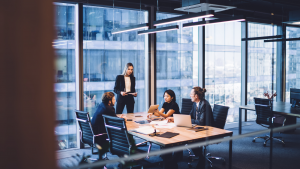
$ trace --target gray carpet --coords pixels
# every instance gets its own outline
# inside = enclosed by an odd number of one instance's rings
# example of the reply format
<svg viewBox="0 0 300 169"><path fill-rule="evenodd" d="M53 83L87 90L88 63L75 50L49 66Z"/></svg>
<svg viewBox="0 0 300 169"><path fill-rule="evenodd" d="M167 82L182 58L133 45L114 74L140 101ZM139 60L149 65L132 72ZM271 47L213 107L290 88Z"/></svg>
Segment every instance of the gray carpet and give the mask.
<svg viewBox="0 0 300 169"><path fill-rule="evenodd" d="M255 137L246 137L241 139L233 141L233 169L265 169L269 168L270 146L268 142L267 147L263 147L263 139L257 139L257 141L253 143L252 140ZM274 140L273 149L273 158L272 169L299 169L300 165L297 159L300 157L300 129L298 129L294 132L290 133L276 133L273 135L283 137L285 142L286 142L286 146L283 147L281 143ZM62 153L59 153L58 160L58 167L70 167L78 165L78 160L69 156L77 154L81 155L85 152L85 155L90 155L92 151L88 148L84 149L66 151ZM229 143L227 142L217 144L208 146L207 152L211 153L214 156L219 156L225 158L227 163L224 167L220 161L215 161L213 168L218 169L228 168L228 158ZM162 168L159 163L163 160L159 156L155 156L148 159L143 168ZM247 122L253 125L248 125L243 127L243 133L256 132L254 131L264 130L265 128L259 125L254 122ZM178 162L179 169L183 169L188 168L187 161L188 152L184 150L184 158ZM106 168L117 168L118 164L108 164ZM234 132L234 136L238 134L238 128L231 128L230 130ZM160 150L158 145L153 144L152 151ZM114 159L119 157L112 155L108 153L108 159ZM196 161L194 161L191 168L195 168L196 164ZM98 159L97 155L92 155L92 158ZM147 146L140 148L146 150ZM137 144L139 141L137 138ZM207 169L209 166L207 163Z"/></svg>

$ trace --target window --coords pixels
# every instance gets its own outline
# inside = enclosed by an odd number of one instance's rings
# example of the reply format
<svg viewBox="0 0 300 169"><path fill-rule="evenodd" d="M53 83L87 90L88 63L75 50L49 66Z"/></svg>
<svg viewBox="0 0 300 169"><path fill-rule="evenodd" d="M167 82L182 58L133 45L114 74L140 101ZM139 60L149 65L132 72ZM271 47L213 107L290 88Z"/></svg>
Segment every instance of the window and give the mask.
<svg viewBox="0 0 300 169"><path fill-rule="evenodd" d="M297 50L300 46L300 42L298 41L286 41L286 102L290 102L290 88L295 88L300 89L300 55L299 50ZM286 30L286 34L287 38L295 38L300 37L300 28L294 27L287 27Z"/></svg>
<svg viewBox="0 0 300 169"><path fill-rule="evenodd" d="M164 91L168 89L172 89L176 95L176 101L181 109L181 102L182 98L189 98L190 91L193 86L197 86L198 84L198 27L190 28L182 28L182 22L179 23L181 29L169 31L156 33L157 43L157 60L156 62L157 66L156 70L157 84L157 103L161 107L164 102L163 97ZM161 20L178 16L173 14L157 13L157 20ZM175 23L174 24L170 24L167 26L179 24ZM158 26L161 27L166 27L164 26Z"/></svg>
<svg viewBox="0 0 300 169"><path fill-rule="evenodd" d="M121 28L143 23L147 23L147 12L143 11L111 8L84 6L83 9L83 22L84 40L83 45L84 49L83 54L83 67L84 89L84 105L85 111L89 111L91 118L101 102L101 98L104 93L109 91L113 92L116 76L122 74L125 64L129 62L133 63L134 67L134 75L136 79L136 90L139 94L135 99L135 103L134 112L141 112L146 110L145 95L145 56L148 52L147 46L145 46L145 35L138 35L137 31L133 31L116 34L111 33L114 28ZM123 112L127 112L125 107Z"/></svg>
<svg viewBox="0 0 300 169"><path fill-rule="evenodd" d="M214 104L224 105L230 107L227 118L227 122L238 122L239 109L241 94L241 22L232 22L230 23L224 23L209 25L205 27L205 87L207 90L205 98L211 104L212 108Z"/></svg>
<svg viewBox="0 0 300 169"><path fill-rule="evenodd" d="M75 55L74 26L74 6L70 4L54 3L56 37L52 45L55 50L56 54L55 63L56 68L55 73L55 84L54 90L56 94L56 124L55 133L57 137L57 141L58 149L64 149L73 148L77 147L76 123L74 111L76 107L75 98Z"/></svg>
<svg viewBox="0 0 300 169"><path fill-rule="evenodd" d="M247 100L248 104L254 104L253 98L256 97L264 98L263 93L267 92L272 93L272 82L273 84L273 92L276 92L276 78L275 80L276 74L276 42L272 42L264 43L264 40L254 40L248 42L248 73L247 96ZM248 26L249 28L248 37L272 36L277 34L277 27L272 25L253 23L249 23ZM272 70L274 70L273 75L273 83L272 80ZM272 58L274 58L274 61L272 65Z"/></svg>

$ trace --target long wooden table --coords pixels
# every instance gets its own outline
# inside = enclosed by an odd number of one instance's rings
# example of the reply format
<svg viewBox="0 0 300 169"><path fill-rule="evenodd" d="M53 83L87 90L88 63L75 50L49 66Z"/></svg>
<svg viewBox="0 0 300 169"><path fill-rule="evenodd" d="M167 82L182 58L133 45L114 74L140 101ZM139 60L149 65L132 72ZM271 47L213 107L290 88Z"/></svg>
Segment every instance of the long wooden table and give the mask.
<svg viewBox="0 0 300 169"><path fill-rule="evenodd" d="M132 135L143 139L159 145L162 147L169 147L188 144L191 143L198 142L214 139L221 138L229 136L232 136L233 132L227 130L206 126L210 129L197 132L187 130L187 127L175 127L170 129L168 128L158 128L158 129L161 133L170 132L179 133L179 135L169 138L158 137L156 136L152 137L148 135L139 133L130 130L133 130L140 127L140 126L151 125L149 124L140 124L133 121L147 120L147 113L130 113L128 114L122 114L125 115L127 119L132 119L132 121L127 121L126 124L128 132L128 133ZM232 160L232 141L229 141L229 168L231 168ZM135 116L139 115L142 117L137 117Z"/></svg>
<svg viewBox="0 0 300 169"><path fill-rule="evenodd" d="M300 118L300 109L299 107L295 107L293 108L289 102L273 102L273 111L274 113L282 115L288 118L287 121L288 123L292 123L291 124L296 122L296 118ZM245 112L245 122L247 119L246 120L247 114L247 110L255 111L255 105L252 104L250 105L239 106L239 134L243 133L242 132L242 111L244 108Z"/></svg>

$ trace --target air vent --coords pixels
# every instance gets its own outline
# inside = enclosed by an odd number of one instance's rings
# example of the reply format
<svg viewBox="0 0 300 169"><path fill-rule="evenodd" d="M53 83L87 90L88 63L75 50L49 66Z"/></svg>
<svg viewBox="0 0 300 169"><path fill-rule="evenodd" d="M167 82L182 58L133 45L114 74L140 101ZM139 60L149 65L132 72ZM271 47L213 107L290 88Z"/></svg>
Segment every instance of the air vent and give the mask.
<svg viewBox="0 0 300 169"><path fill-rule="evenodd" d="M210 10L214 10L215 12L219 12L235 8L237 8L232 6L227 6L214 4L204 3L199 3L201 4L197 4L183 7L174 9L175 10L179 11L188 12L196 13L205 11Z"/></svg>

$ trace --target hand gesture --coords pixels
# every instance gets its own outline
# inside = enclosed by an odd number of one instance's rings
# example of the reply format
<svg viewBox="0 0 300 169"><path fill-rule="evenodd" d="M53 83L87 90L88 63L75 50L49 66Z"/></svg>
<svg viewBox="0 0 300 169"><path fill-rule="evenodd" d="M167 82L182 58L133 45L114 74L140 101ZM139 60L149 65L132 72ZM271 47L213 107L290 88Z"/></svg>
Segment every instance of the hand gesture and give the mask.
<svg viewBox="0 0 300 169"><path fill-rule="evenodd" d="M174 122L174 118L173 117L170 117L166 118L168 122Z"/></svg>
<svg viewBox="0 0 300 169"><path fill-rule="evenodd" d="M124 96L129 95L125 92L121 92L121 95Z"/></svg>

